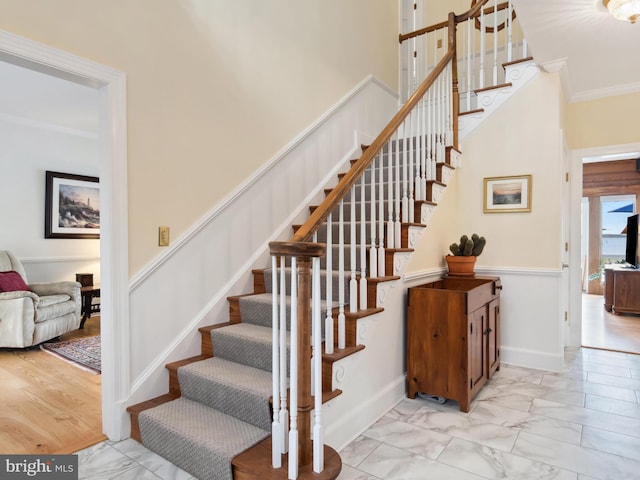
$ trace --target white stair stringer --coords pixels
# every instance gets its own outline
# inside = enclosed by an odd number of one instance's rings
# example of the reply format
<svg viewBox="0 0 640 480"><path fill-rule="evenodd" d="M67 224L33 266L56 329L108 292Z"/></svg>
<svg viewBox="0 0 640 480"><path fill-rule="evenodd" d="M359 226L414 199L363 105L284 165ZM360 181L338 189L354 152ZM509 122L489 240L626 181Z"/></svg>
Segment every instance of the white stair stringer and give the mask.
<svg viewBox="0 0 640 480"><path fill-rule="evenodd" d="M506 74L505 83L512 85L502 87L494 88L478 92L477 97L477 111L473 113L460 116L458 125L459 131L459 139L463 140L489 116L507 101L509 97L525 85L538 74L539 70L533 59L505 66Z"/></svg>

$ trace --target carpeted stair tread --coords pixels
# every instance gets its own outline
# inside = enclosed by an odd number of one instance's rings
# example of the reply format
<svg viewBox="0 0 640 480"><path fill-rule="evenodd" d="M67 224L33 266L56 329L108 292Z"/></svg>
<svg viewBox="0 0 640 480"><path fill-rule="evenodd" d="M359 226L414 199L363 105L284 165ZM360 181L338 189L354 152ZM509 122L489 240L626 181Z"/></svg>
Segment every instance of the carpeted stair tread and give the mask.
<svg viewBox="0 0 640 480"><path fill-rule="evenodd" d="M271 424L269 400L272 393L272 377L270 372L243 365L220 358L214 357L178 368L178 376L183 397L193 400L249 423L265 430L269 430Z"/></svg>
<svg viewBox="0 0 640 480"><path fill-rule="evenodd" d="M145 446L168 460L197 478L211 480L232 480L231 459L270 435L268 431L261 429L201 404L182 397L175 400L141 412L139 418L142 441Z"/></svg>
<svg viewBox="0 0 640 480"><path fill-rule="evenodd" d="M272 324L272 293L266 293L262 294L256 294L239 298L240 313L240 317L243 323L249 323L254 325L258 325L271 328ZM291 300L289 296L285 297L287 321L287 330L290 330L290 322ZM322 318L324 318L327 307L327 302L322 299L321 304ZM334 302L332 307L337 307L338 303ZM265 277L270 277L270 271Z"/></svg>
<svg viewBox="0 0 640 480"><path fill-rule="evenodd" d="M214 356L234 362L267 371L271 373L272 355L272 328L243 322L212 330L211 335L212 343L214 347Z"/></svg>

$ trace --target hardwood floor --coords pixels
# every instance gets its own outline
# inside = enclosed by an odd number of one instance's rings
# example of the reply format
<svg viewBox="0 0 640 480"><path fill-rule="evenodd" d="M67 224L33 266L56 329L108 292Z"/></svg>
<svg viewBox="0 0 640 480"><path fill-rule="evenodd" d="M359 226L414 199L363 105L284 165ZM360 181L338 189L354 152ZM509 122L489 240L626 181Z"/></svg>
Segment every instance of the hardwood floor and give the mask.
<svg viewBox="0 0 640 480"><path fill-rule="evenodd" d="M0 453L8 454L72 453L107 439L102 433L101 404L101 376L86 372L35 347L31 349L0 349ZM61 336L60 340L96 335L100 333L100 316L94 316L87 320L84 330L77 330Z"/></svg>
<svg viewBox="0 0 640 480"><path fill-rule="evenodd" d="M624 315L607 312L604 308L604 299L602 295L582 294L582 346L600 349L640 354L640 315Z"/></svg>

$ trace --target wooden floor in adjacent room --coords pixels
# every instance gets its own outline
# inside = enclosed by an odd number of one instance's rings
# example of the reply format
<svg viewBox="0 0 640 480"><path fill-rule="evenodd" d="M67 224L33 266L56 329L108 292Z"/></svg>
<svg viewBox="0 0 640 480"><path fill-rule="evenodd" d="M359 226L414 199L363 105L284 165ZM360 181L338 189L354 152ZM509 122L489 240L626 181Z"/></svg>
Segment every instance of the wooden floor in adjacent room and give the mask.
<svg viewBox="0 0 640 480"><path fill-rule="evenodd" d="M640 315L613 314L604 310L604 299L602 295L582 294L582 346L600 349L640 354Z"/></svg>
<svg viewBox="0 0 640 480"><path fill-rule="evenodd" d="M63 454L72 453L107 439L102 433L101 404L101 376L82 370L35 347L31 349L0 349L0 454L35 454L52 453ZM100 334L100 316L94 316L87 320L84 329L61 336L60 340Z"/></svg>

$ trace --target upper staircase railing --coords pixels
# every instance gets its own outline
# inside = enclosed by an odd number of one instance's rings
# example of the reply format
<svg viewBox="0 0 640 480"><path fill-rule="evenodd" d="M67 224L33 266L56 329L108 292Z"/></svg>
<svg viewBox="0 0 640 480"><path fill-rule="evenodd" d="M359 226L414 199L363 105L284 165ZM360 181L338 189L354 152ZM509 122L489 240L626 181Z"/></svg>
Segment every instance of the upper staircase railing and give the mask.
<svg viewBox="0 0 640 480"><path fill-rule="evenodd" d="M485 8L489 0L480 0L461 16L450 13L446 22L399 37L401 42L433 33L446 40L446 50L442 55L423 60L426 66L424 80L417 82L417 70L412 74L416 84L406 102L362 155L297 230L290 242L272 242L270 246L272 258L273 334L273 386L272 463L274 468L281 468L284 453L288 453L288 479L297 479L299 467L312 464L314 473L322 472L324 450L321 412L323 384L327 388L322 371L322 357L356 346L354 335L346 335L345 319L360 312L375 309L377 305L370 305L370 291L382 280L393 278L393 252L408 247L407 235L402 232L408 224L420 223L422 206L427 204L428 191L439 182L437 173L448 161L448 149L458 147L458 117L460 110L458 86L458 70L465 71L467 92L476 83L483 85L482 75L471 80L471 64L486 65L485 54L468 47L461 59L458 54L459 38L456 27L462 23L467 30L466 43L471 44L470 25L477 20L487 29L486 18L493 14L493 31L500 32L496 12L512 9L510 2ZM512 14L508 15L506 44L494 38L492 62L496 63L497 53L501 48L513 53Z"/></svg>
<svg viewBox="0 0 640 480"><path fill-rule="evenodd" d="M464 113L470 111L477 107L474 103L476 91L505 84L505 75L502 65L528 58L528 47L511 1L484 0L479 2L473 0L471 10L456 17L457 28L456 48L461 108ZM448 33L447 21L399 35L405 67L403 91L406 99L412 93L445 52L442 46Z"/></svg>

